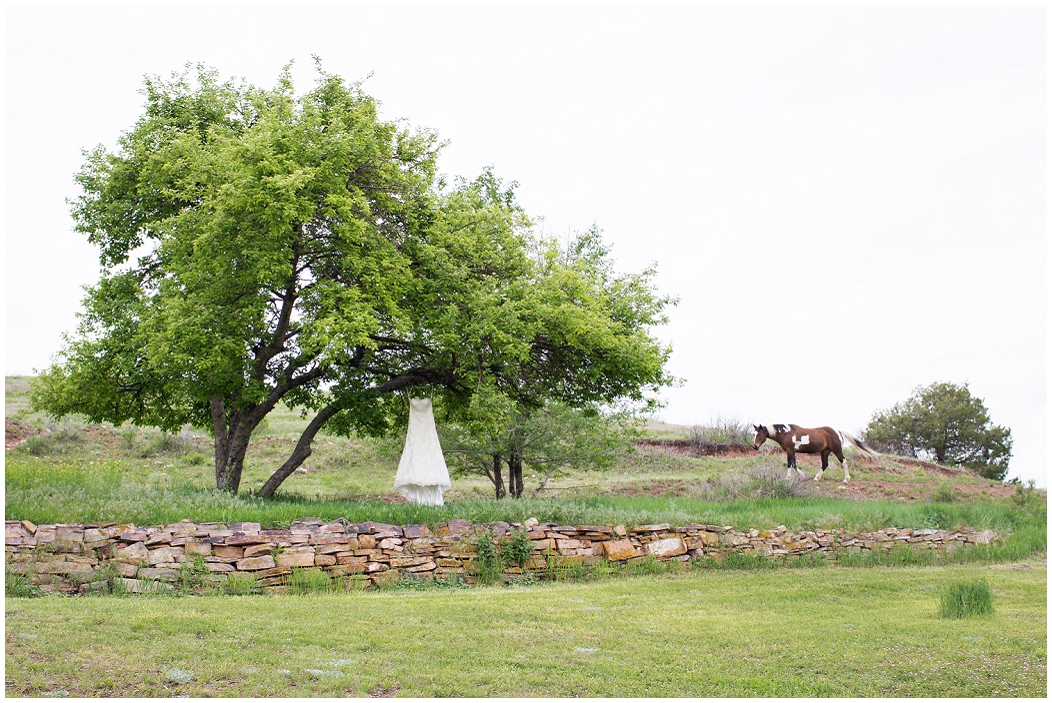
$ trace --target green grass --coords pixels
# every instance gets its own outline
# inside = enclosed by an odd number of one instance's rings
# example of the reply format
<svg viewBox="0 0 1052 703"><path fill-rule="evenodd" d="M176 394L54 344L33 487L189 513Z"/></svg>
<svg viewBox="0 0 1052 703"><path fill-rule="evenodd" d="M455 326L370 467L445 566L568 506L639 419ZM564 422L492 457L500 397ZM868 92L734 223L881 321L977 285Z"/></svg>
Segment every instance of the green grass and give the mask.
<svg viewBox="0 0 1052 703"><path fill-rule="evenodd" d="M6 519L26 519L39 524L129 522L141 525L166 524L186 518L199 522L257 521L269 527L285 527L298 518L310 516L326 519L345 518L355 523L370 520L397 524L436 523L458 518L481 522L522 522L531 517L562 524L649 524L665 522L677 525L698 523L762 529L784 524L790 530L842 528L853 531L868 531L890 526L950 528L964 525L980 529L989 528L1010 539L998 547L1009 558L1022 558L1046 548L1046 509L1043 500L1018 504L1008 499L933 504L886 501L856 501L828 498L709 501L681 497L671 498L597 496L577 499L461 500L439 507L386 502L373 498L343 501L282 496L265 501L244 493L237 495L199 487L181 469L117 460L62 460L14 452L8 454L5 475Z"/></svg>
<svg viewBox="0 0 1052 703"><path fill-rule="evenodd" d="M945 618L961 618L989 614L993 612L993 597L988 583L981 579L973 582L959 582L951 584L942 590L940 603L939 616Z"/></svg>
<svg viewBox="0 0 1052 703"><path fill-rule="evenodd" d="M124 598L119 597L7 599L6 638L7 696L36 696L65 691L71 696L333 696L396 693L400 696L625 696L816 696L919 697L1043 696L1046 689L1046 571L1043 566L1021 570L955 566L917 569L843 569L703 572L521 588L444 589L418 593L407 590L276 597ZM987 617L953 620L938 618L939 594L948 583L986 578L998 601L997 611Z"/></svg>

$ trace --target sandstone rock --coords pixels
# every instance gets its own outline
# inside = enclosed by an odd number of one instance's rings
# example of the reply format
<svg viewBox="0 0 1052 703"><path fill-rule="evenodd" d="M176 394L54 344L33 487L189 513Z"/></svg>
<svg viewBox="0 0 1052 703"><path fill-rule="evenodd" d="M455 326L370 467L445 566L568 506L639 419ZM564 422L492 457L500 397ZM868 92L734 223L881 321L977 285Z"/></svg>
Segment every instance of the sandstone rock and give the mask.
<svg viewBox="0 0 1052 703"><path fill-rule="evenodd" d="M276 545L271 543L267 543L263 544L251 545L244 547L243 558L246 558L258 556L262 554L269 554L276 549Z"/></svg>
<svg viewBox="0 0 1052 703"><path fill-rule="evenodd" d="M244 558L237 561L236 565L238 570L243 571L251 571L272 568L276 566L274 558L270 554L261 556Z"/></svg>
<svg viewBox="0 0 1052 703"><path fill-rule="evenodd" d="M975 543L984 545L988 545L992 543L996 536L994 531L988 529L978 533L974 537Z"/></svg>
<svg viewBox="0 0 1052 703"><path fill-rule="evenodd" d="M681 537L669 537L671 538L662 539L651 542L646 545L646 550L648 554L658 558L677 556L686 553L686 547Z"/></svg>
<svg viewBox="0 0 1052 703"><path fill-rule="evenodd" d="M447 522L446 525L450 535L455 536L462 536L468 534L471 528L471 523L466 520L455 519Z"/></svg>
<svg viewBox="0 0 1052 703"><path fill-rule="evenodd" d="M238 559L244 558L244 547L217 544L213 546L213 551L216 557L221 557L225 558Z"/></svg>
<svg viewBox="0 0 1052 703"><path fill-rule="evenodd" d="M534 517L530 517L522 524L526 530L532 530L539 525L539 520Z"/></svg>
<svg viewBox="0 0 1052 703"><path fill-rule="evenodd" d="M126 547L117 549L115 558L137 564L149 557L149 552L143 541L136 541Z"/></svg>
<svg viewBox="0 0 1052 703"><path fill-rule="evenodd" d="M261 529L260 523L248 522L240 522L238 523L229 523L228 528L234 532L242 532L247 534L252 533L259 533Z"/></svg>
<svg viewBox="0 0 1052 703"><path fill-rule="evenodd" d="M90 564L66 561L39 562L36 567L36 573L41 574L56 574L86 573L94 570Z"/></svg>
<svg viewBox="0 0 1052 703"><path fill-rule="evenodd" d="M121 542L145 542L148 536L145 529L138 528L134 525L121 531L120 538Z"/></svg>
<svg viewBox="0 0 1052 703"><path fill-rule="evenodd" d="M404 569L408 572L415 573L429 572L435 570L437 566L433 561L429 560L424 563Z"/></svg>
<svg viewBox="0 0 1052 703"><path fill-rule="evenodd" d="M641 555L629 539L621 539L619 540L612 540L603 542L601 547L607 559L617 561L624 560Z"/></svg>
<svg viewBox="0 0 1052 703"><path fill-rule="evenodd" d="M222 573L235 571L235 567L231 564L219 562L207 562L205 565L207 569L214 573Z"/></svg>
<svg viewBox="0 0 1052 703"><path fill-rule="evenodd" d="M149 564L154 565L165 563L175 563L177 555L182 555L182 549L177 547L163 547L150 551L148 561Z"/></svg>
<svg viewBox="0 0 1052 703"><path fill-rule="evenodd" d="M434 535L427 525L423 524L417 525L408 525L403 527L403 531L404 537L410 539L422 537L432 537Z"/></svg>
<svg viewBox="0 0 1052 703"><path fill-rule="evenodd" d="M179 570L172 568L140 568L137 575L139 578L152 580L173 582L179 579Z"/></svg>
<svg viewBox="0 0 1052 703"><path fill-rule="evenodd" d="M187 542L184 547L185 553L189 555L208 556L212 554L212 545L207 542Z"/></svg>
<svg viewBox="0 0 1052 703"><path fill-rule="evenodd" d="M306 550L300 551L287 551L276 554L273 558L274 564L279 567L307 567L314 566L315 562L315 555L313 550Z"/></svg>
<svg viewBox="0 0 1052 703"><path fill-rule="evenodd" d="M356 544L357 542L354 536L341 533L317 533L309 536L309 543L314 545L345 544Z"/></svg>
<svg viewBox="0 0 1052 703"><path fill-rule="evenodd" d="M316 554L314 558L314 564L317 566L331 566L337 564L337 558L330 554Z"/></svg>
<svg viewBox="0 0 1052 703"><path fill-rule="evenodd" d="M582 543L576 539L556 539L556 547L559 551L577 549L581 547Z"/></svg>
<svg viewBox="0 0 1052 703"><path fill-rule="evenodd" d="M402 551L402 540L396 537L389 537L382 540L379 544L379 548L389 550Z"/></svg>
<svg viewBox="0 0 1052 703"><path fill-rule="evenodd" d="M258 579L269 578L277 576L285 576L291 574L291 567L273 567L275 568L264 569L252 572L251 575Z"/></svg>
<svg viewBox="0 0 1052 703"><path fill-rule="evenodd" d="M237 546L241 546L267 543L269 541L267 536L256 533L252 534L234 534L223 541L228 545Z"/></svg>
<svg viewBox="0 0 1052 703"><path fill-rule="evenodd" d="M364 573L367 571L367 566L363 563L350 563L328 567L325 570L332 575L335 576Z"/></svg>
<svg viewBox="0 0 1052 703"><path fill-rule="evenodd" d="M662 523L658 524L654 524L637 526L633 527L631 531L634 533L640 533L651 532L666 531L670 529L670 524L666 523Z"/></svg>
<svg viewBox="0 0 1052 703"><path fill-rule="evenodd" d="M130 578L135 576L138 568L135 564L120 562L110 562L110 563L115 571L122 576Z"/></svg>
<svg viewBox="0 0 1052 703"><path fill-rule="evenodd" d="M365 534L363 535L359 535L358 540L360 547L360 549L367 550L375 549L377 545L377 541L375 537L371 535Z"/></svg>
<svg viewBox="0 0 1052 703"><path fill-rule="evenodd" d="M83 527L74 525L56 525L56 541L65 542L82 542L84 539L84 531Z"/></svg>

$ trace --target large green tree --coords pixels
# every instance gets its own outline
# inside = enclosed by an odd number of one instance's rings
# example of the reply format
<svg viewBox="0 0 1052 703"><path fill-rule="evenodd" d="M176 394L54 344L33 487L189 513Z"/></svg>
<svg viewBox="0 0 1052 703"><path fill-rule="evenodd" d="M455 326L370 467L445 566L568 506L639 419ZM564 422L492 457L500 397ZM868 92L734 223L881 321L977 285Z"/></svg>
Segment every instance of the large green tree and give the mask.
<svg viewBox="0 0 1052 703"><path fill-rule="evenodd" d="M530 222L506 187L490 173L449 186L435 172L439 143L433 133L380 120L376 102L355 85L320 70L316 87L297 97L287 68L273 90L218 79L216 72L200 67L169 79L147 79L145 114L120 139L115 153L100 147L89 153L77 179L83 191L72 207L76 228L100 249L101 280L87 291L77 330L35 385L33 403L51 414L83 413L93 420L177 428L187 423L212 429L217 488L237 492L252 432L279 402L314 415L291 453L258 491L266 498L310 455L312 440L323 427L335 432L381 432L391 427L398 405L392 396L415 387L441 398L450 412L470 408L475 395L503 396L536 408L550 399L576 405L642 397L667 381L663 367L670 351L650 336L649 326L661 322L662 297L628 311L588 292L605 285L601 278L582 282L529 237Z"/></svg>
<svg viewBox="0 0 1052 703"><path fill-rule="evenodd" d="M966 385L938 382L925 387L917 387L911 397L886 410L875 413L865 431L865 439L887 452L932 459L941 464L966 467L985 477L1004 480L1011 456L1012 440L1009 428L993 425L982 399L973 396Z"/></svg>

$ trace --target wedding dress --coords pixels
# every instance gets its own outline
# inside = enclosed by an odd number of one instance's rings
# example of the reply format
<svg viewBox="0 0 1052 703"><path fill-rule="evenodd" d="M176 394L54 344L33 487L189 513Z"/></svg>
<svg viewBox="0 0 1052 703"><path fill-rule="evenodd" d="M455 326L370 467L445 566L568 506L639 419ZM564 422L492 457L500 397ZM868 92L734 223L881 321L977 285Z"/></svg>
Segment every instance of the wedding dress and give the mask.
<svg viewBox="0 0 1052 703"><path fill-rule="evenodd" d="M427 505L444 505L442 492L451 488L451 483L441 448L434 419L431 399L410 399L410 412L406 441L395 478L394 488L403 494L410 502Z"/></svg>

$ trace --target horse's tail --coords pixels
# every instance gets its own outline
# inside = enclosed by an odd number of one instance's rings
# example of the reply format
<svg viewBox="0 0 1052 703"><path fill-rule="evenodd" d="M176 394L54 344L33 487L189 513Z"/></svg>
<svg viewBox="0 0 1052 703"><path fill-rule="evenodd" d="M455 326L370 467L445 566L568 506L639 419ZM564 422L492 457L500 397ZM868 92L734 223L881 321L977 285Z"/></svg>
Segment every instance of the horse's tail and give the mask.
<svg viewBox="0 0 1052 703"><path fill-rule="evenodd" d="M880 455L879 453L867 445L866 443L849 433L841 431L840 433L842 437L861 451L865 455L869 458L876 460Z"/></svg>

